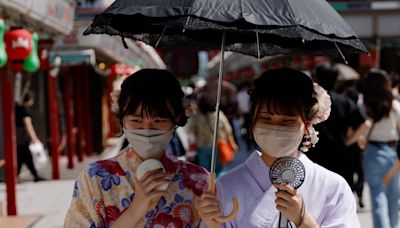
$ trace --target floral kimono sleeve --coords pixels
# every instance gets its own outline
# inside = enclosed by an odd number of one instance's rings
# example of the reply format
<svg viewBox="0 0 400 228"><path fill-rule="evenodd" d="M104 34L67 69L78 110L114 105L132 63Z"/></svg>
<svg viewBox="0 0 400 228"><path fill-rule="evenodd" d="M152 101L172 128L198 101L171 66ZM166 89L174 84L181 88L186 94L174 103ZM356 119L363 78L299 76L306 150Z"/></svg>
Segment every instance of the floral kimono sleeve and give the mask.
<svg viewBox="0 0 400 228"><path fill-rule="evenodd" d="M73 191L73 196L72 201L65 220L64 226L65 228L74 227L88 227L92 228L101 227L107 227L104 222L104 213L105 215L104 204L101 198L101 193L98 186L97 182L92 179L95 177L90 177L87 168L81 172L81 173L75 183Z"/></svg>

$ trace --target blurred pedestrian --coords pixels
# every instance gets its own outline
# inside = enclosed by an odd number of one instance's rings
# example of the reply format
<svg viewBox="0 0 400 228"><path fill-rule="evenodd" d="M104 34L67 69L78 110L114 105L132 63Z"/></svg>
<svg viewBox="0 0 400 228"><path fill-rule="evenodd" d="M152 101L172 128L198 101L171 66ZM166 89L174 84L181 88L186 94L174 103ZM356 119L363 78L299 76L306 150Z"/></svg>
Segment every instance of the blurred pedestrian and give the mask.
<svg viewBox="0 0 400 228"><path fill-rule="evenodd" d="M345 150L346 157L348 161L349 166L347 167L348 171L347 180L349 184L352 189L356 194L358 198L358 203L360 208L364 207L363 197L364 181L364 175L362 167L362 154L365 148L365 139L362 139L350 145L346 145ZM358 107L365 117L366 117L365 109L362 103L362 96L358 89L359 84L360 80L360 75L354 69L347 65L339 63L337 63L333 66L338 70L337 86L335 86L337 92L345 95L353 101ZM354 133L354 129L349 126L346 138L350 137ZM354 181L354 173L358 177Z"/></svg>
<svg viewBox="0 0 400 228"><path fill-rule="evenodd" d="M16 137L17 145L17 154L18 174L19 176L22 166L25 164L34 178L34 182L45 180L38 174L34 163L32 154L28 146L33 143L41 143L37 136L33 125L31 108L34 104L34 95L32 91L27 91L22 100L22 104L15 104Z"/></svg>
<svg viewBox="0 0 400 228"><path fill-rule="evenodd" d="M187 128L188 133L194 137L194 141L197 149L197 164L205 168L210 171L211 167L212 150L212 146L214 134L214 127L216 119L217 114L213 102L209 100L209 96L200 96L198 103L198 110L196 114L191 118ZM234 151L238 151L238 147L234 139L232 128L228 120L223 111L220 111L219 118L220 116L219 123L218 137L224 141L232 145ZM218 152L217 152L216 169L217 177L223 169L223 165Z"/></svg>
<svg viewBox="0 0 400 228"><path fill-rule="evenodd" d="M368 73L363 81L362 91L364 96L364 103L369 117L373 122L370 130L367 136L368 144L364 153L363 164L365 179L369 186L371 195L374 228L394 228L398 227L399 197L399 173L395 174L389 182L384 183L384 177L396 163L398 159L396 151L396 145L399 139L400 119L400 102L395 99L392 92L389 77L385 71L377 69L373 69Z"/></svg>
<svg viewBox="0 0 400 228"><path fill-rule="evenodd" d="M241 132L240 125L237 118L238 111L237 90L235 85L227 81L223 80L221 86L220 109L226 116L232 128L233 135L236 142L237 143L240 136L241 136ZM218 85L218 75L211 75L207 80L206 84L198 89L197 94L198 98L202 97L206 97L207 101L214 107L216 106L217 93Z"/></svg>
<svg viewBox="0 0 400 228"><path fill-rule="evenodd" d="M317 135L313 129L313 125L324 120L328 117L330 108L330 99L325 90L312 82L311 78L300 71L287 68L266 71L253 82L254 88L251 93L252 109L252 118L251 130L255 140L260 149L252 154L245 163L220 177L216 186L218 196L216 200L210 192L204 193L199 204L199 213L208 215L203 221L207 227L322 227L337 227L356 228L360 227L356 212L356 204L351 190L344 179L340 176L312 162L299 148L309 147L317 142ZM296 158L303 164L305 172L303 177L300 166L293 168L283 165L282 173L295 175L294 180L305 179L297 190L287 184L272 184L269 176L272 172L270 168L277 159L288 156ZM236 218L224 224L218 224L213 218L220 216L219 206L222 207L222 213L226 214L231 211L231 203L232 197L237 197L240 210ZM290 224L279 225L280 213L289 220Z"/></svg>
<svg viewBox="0 0 400 228"><path fill-rule="evenodd" d="M317 65L314 70L314 80L324 88L330 95L332 103L332 110L328 119L324 122L315 126L315 128L319 133L319 143L306 154L311 160L324 167L344 177L350 186L353 186L353 179L354 169L356 162L348 152L347 146L354 144L362 134L366 132L370 124L367 119L366 115L356 103L346 95L342 93L338 93L334 91L334 87L337 81L338 71L332 63L328 62L324 62ZM352 129L353 134L349 136L348 133L349 128Z"/></svg>
<svg viewBox="0 0 400 228"><path fill-rule="evenodd" d="M400 85L400 75L394 71L390 73L389 76L391 82L392 92L395 98L396 99L400 101L400 93L399 89Z"/></svg>
<svg viewBox="0 0 400 228"><path fill-rule="evenodd" d="M221 86L221 93L220 108L225 114L229 120L233 119L237 113L237 100L236 98L237 90L236 86L229 82L223 80ZM207 100L211 105L215 106L217 97L218 81L218 76L214 75L209 78L204 86L198 89L197 93L198 97L207 96Z"/></svg>
<svg viewBox="0 0 400 228"><path fill-rule="evenodd" d="M252 141L250 137L249 138L250 135L248 131L250 124L250 100L249 91L251 87L251 82L247 80L243 82L242 82L238 88L239 92L237 93L238 113L239 121L241 124L241 135L243 140L244 140L246 147L246 151L251 152L252 145Z"/></svg>
<svg viewBox="0 0 400 228"><path fill-rule="evenodd" d="M207 188L208 173L204 168L185 161L181 161L166 152L165 148L171 139L176 127L185 125L188 118L183 101L184 94L176 77L166 70L148 69L141 69L130 76L123 82L117 102L116 109L119 120L128 141L129 145L117 155L112 158L95 162L81 172L75 184L72 202L66 217L64 227L70 228L81 227L197 227L201 219L191 206L193 202L199 200L200 196ZM137 172L141 168L153 171L148 172L141 178ZM154 170L152 166L139 166L142 164L160 164L162 168Z"/></svg>

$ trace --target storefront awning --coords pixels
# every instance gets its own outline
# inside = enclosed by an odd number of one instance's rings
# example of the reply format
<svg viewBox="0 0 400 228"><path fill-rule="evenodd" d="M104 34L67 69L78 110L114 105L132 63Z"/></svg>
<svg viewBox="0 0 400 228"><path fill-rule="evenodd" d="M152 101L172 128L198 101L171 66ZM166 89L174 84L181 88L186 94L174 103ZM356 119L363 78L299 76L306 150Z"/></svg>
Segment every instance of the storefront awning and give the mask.
<svg viewBox="0 0 400 228"><path fill-rule="evenodd" d="M60 49L94 49L101 54L107 57L111 62L133 64L141 67L142 68L159 68L164 69L166 67L164 62L154 48L143 43L135 42L129 39L125 39L126 42L129 48L127 50L123 45L121 39L118 37L113 37L106 35L96 35L84 36L83 31L87 28L83 24L82 26L78 26L67 36L59 36L56 40L54 48L55 50Z"/></svg>
<svg viewBox="0 0 400 228"><path fill-rule="evenodd" d="M74 20L74 8L72 1L64 0L0 0L0 6L2 15L7 20L12 20L22 26L32 26L44 31L45 33L54 34L61 34L66 35L72 32Z"/></svg>
<svg viewBox="0 0 400 228"><path fill-rule="evenodd" d="M50 52L49 61L52 65L53 64L57 61L57 57L60 57L59 61L61 61L57 64L67 64L86 63L92 65L96 64L96 61L95 50L91 49L86 49L88 50L58 50L52 51Z"/></svg>

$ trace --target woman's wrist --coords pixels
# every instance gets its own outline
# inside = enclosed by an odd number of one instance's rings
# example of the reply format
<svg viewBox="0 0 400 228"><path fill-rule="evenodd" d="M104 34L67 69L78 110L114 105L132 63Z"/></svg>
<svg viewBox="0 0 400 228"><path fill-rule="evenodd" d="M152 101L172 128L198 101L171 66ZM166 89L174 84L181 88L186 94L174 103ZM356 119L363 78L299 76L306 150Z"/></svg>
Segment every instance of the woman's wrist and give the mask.
<svg viewBox="0 0 400 228"><path fill-rule="evenodd" d="M298 222L295 222L296 227L301 227L304 222L305 215L305 211L304 206L301 211L301 213L298 220L296 221Z"/></svg>
<svg viewBox="0 0 400 228"><path fill-rule="evenodd" d="M209 223L205 222L206 227L209 228L219 228L222 226L220 224L215 221L216 222L207 222Z"/></svg>
<svg viewBox="0 0 400 228"><path fill-rule="evenodd" d="M143 218L146 214L148 210L148 208L144 206L141 205L144 205L143 204L136 202L138 201L134 199L131 204L129 208L127 209L131 217L138 218L138 219ZM140 204L141 206L139 206Z"/></svg>
<svg viewBox="0 0 400 228"><path fill-rule="evenodd" d="M299 226L296 225L297 228L319 228L319 226L315 220L312 216L311 214L310 214L306 211L305 210L304 218L301 224L299 224Z"/></svg>
<svg viewBox="0 0 400 228"><path fill-rule="evenodd" d="M296 227L300 227L303 224L306 210L305 211L305 206L304 201L302 196L300 194L301 202L301 209L297 220L293 221L295 223Z"/></svg>
<svg viewBox="0 0 400 228"><path fill-rule="evenodd" d="M143 216L142 217L134 207L130 206L112 225L111 228L128 227L136 227L136 225L140 220Z"/></svg>

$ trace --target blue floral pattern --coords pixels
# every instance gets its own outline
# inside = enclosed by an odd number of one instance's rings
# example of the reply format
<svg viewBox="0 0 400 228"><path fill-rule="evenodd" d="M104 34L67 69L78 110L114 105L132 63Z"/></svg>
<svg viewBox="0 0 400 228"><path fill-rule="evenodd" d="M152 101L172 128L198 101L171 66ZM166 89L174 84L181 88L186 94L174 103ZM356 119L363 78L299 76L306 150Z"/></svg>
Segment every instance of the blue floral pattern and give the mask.
<svg viewBox="0 0 400 228"><path fill-rule="evenodd" d="M134 200L135 196L135 189L132 178L135 177L137 167L142 162L132 149L128 151L123 151L114 158L93 163L87 169L82 172L74 186L73 199L66 218L65 227L109 227L115 221L130 207ZM207 186L206 178L208 174L206 170L202 168L186 162L180 161L172 157L163 156L160 160L172 180L167 189L168 194L157 202L152 202L151 208L142 219L138 222L137 227L175 227L179 228L196 227L199 225L200 219L194 211L192 200L197 200Z"/></svg>

